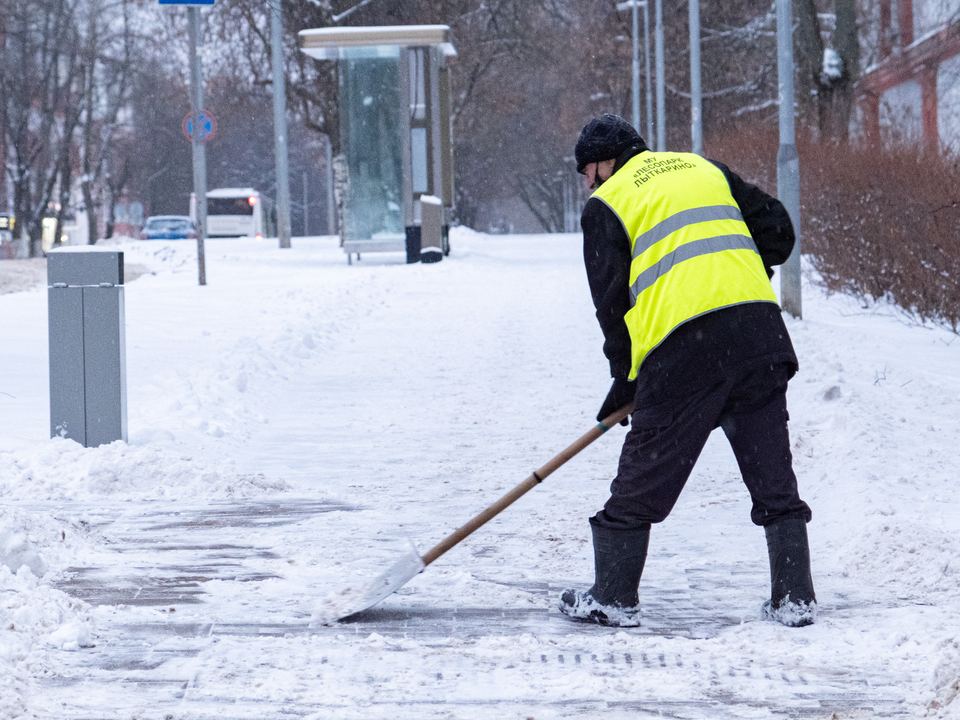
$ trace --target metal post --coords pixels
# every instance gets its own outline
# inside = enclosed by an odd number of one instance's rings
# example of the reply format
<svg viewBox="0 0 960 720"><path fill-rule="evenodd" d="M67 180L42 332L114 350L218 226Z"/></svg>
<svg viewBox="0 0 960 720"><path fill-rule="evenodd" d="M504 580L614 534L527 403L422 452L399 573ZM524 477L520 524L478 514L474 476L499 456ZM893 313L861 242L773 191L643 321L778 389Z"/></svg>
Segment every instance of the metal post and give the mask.
<svg viewBox="0 0 960 720"><path fill-rule="evenodd" d="M290 200L287 139L285 88L285 78L281 39L282 22L281 7L281 0L270 0L271 10L271 33L273 101L277 191L276 205L277 211L277 229L280 248L291 248Z"/></svg>
<svg viewBox="0 0 960 720"><path fill-rule="evenodd" d="M649 65L648 26L647 0L628 0L617 4L617 10L622 11L630 8L632 13L632 81L631 85L632 115L632 123L639 133L641 129L640 116L640 81L639 58L639 30L638 7L644 7L645 27L645 49L647 56L647 72L648 126L650 126L650 104ZM650 128L648 127L647 137L650 141Z"/></svg>
<svg viewBox="0 0 960 720"><path fill-rule="evenodd" d="M337 233L334 183L334 174L332 152L332 144L329 136L325 135L325 156L327 183L327 202L326 206L327 226L327 235L334 235Z"/></svg>
<svg viewBox="0 0 960 720"><path fill-rule="evenodd" d="M640 125L639 75L638 18L638 9L636 0L632 4L632 123L639 133Z"/></svg>
<svg viewBox="0 0 960 720"><path fill-rule="evenodd" d="M123 252L90 248L80 252L50 251L47 259L51 437L66 437L90 448L127 438L127 421Z"/></svg>
<svg viewBox="0 0 960 720"><path fill-rule="evenodd" d="M793 32L791 0L777 0L779 126L780 142L777 158L777 194L790 215L794 228L796 240L791 256L781 268L781 300L783 309L796 318L802 317L800 259L801 253L800 197L799 186L799 163L795 145L795 122L793 73L794 69L792 37Z"/></svg>
<svg viewBox="0 0 960 720"><path fill-rule="evenodd" d="M632 15L632 77L631 90L632 112L632 123L638 132L641 128L640 119L640 107L639 36L638 7L642 6L647 18L647 0L629 0L617 4L617 11L631 9ZM649 53L647 53L648 62L647 85L649 99Z"/></svg>
<svg viewBox="0 0 960 720"><path fill-rule="evenodd" d="M644 2L643 6L644 12L644 28L645 34L644 45L645 49L646 81L645 85L647 112L647 140L652 148L654 145L654 136L653 115L652 90L650 60L649 25L649 12L648 3Z"/></svg>
<svg viewBox="0 0 960 720"><path fill-rule="evenodd" d="M200 124L199 115L203 105L202 74L197 49L199 42L199 21L197 8L192 6L188 8L189 37L189 51L191 82L191 107L193 128L192 137L192 147L198 258L198 269L199 285L206 286L204 245L207 226L206 179L205 147L200 138Z"/></svg>
<svg viewBox="0 0 960 720"><path fill-rule="evenodd" d="M666 152L665 90L664 45L662 8L662 0L656 0L655 7L655 46L656 68L657 116L657 151Z"/></svg>
<svg viewBox="0 0 960 720"><path fill-rule="evenodd" d="M304 226L303 235L305 236L309 236L309 212L308 173L307 171L303 171L303 219Z"/></svg>
<svg viewBox="0 0 960 720"><path fill-rule="evenodd" d="M701 76L699 0L689 0L689 14L691 94L691 118L692 152L699 155L703 155L702 134L702 99Z"/></svg>

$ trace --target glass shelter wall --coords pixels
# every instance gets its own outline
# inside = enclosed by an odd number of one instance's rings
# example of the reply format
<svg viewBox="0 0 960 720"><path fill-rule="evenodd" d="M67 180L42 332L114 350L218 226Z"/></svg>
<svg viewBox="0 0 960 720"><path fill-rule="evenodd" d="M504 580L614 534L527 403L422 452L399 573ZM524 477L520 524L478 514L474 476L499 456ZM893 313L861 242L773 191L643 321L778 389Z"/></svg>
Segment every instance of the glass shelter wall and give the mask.
<svg viewBox="0 0 960 720"><path fill-rule="evenodd" d="M366 252L406 251L407 262L420 262L423 249L441 247L444 255L450 251L446 233L454 204L450 105L447 60L456 55L448 25L402 25L359 27L328 27L303 30L299 33L302 52L321 60L337 60L339 69L340 146L343 163L341 218L342 246L348 257ZM440 199L440 237L423 238L422 203L435 206ZM431 215L430 234L435 224Z"/></svg>
<svg viewBox="0 0 960 720"><path fill-rule="evenodd" d="M416 200L422 195L433 193L431 178L432 159L430 151L429 128L432 117L430 105L430 74L428 66L431 52L429 47L415 47L407 49L408 59L410 102L410 124L412 188Z"/></svg>
<svg viewBox="0 0 960 720"><path fill-rule="evenodd" d="M341 48L340 53L341 144L346 159L347 181L345 191L343 215L345 241L403 242L405 237L403 178L401 140L402 132L400 111L399 46L369 48Z"/></svg>

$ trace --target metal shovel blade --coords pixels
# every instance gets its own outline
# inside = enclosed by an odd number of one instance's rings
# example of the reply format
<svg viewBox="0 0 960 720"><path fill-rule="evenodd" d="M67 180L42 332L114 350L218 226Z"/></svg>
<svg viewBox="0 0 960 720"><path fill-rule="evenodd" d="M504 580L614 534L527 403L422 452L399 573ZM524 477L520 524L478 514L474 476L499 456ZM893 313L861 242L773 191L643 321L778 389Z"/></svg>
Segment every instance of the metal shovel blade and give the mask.
<svg viewBox="0 0 960 720"><path fill-rule="evenodd" d="M411 546L409 551L366 586L351 586L329 596L322 601L314 614L314 619L322 624L329 624L368 609L390 595L409 581L425 568L425 563L415 548Z"/></svg>
<svg viewBox="0 0 960 720"><path fill-rule="evenodd" d="M508 507L612 427L618 424L633 411L633 404L629 403L607 416L598 424L490 506L445 538L421 557L412 544L410 551L375 579L368 587L348 587L325 598L316 609L312 620L326 625L368 609L400 588L429 565L476 530Z"/></svg>

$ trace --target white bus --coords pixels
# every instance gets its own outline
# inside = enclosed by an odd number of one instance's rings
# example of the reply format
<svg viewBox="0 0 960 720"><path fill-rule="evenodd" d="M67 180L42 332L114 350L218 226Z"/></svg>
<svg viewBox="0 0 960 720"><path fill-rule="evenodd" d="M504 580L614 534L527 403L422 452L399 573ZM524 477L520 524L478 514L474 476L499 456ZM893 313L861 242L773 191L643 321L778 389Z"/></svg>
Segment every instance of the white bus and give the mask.
<svg viewBox="0 0 960 720"><path fill-rule="evenodd" d="M252 188L222 188L207 191L207 237L254 237L259 239L275 235L272 202ZM195 196L191 193L190 208L190 216L195 222L196 218Z"/></svg>

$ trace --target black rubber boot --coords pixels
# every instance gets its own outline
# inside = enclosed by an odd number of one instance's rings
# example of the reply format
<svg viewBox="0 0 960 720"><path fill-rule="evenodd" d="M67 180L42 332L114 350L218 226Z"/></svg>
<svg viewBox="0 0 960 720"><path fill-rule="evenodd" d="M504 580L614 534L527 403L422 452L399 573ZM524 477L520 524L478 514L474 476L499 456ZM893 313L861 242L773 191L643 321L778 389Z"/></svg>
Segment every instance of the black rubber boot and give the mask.
<svg viewBox="0 0 960 720"><path fill-rule="evenodd" d="M790 518L765 527L771 573L771 600L764 603L762 610L764 619L775 620L789 627L800 627L813 624L816 618L817 606L811 574L809 548L805 521L801 518Z"/></svg>
<svg viewBox="0 0 960 720"><path fill-rule="evenodd" d="M568 589L561 594L558 605L560 611L575 620L619 627L634 627L640 625L640 612L638 587L644 566L649 542L650 525L630 530L612 530L599 526L594 518L590 518L595 556L595 584L587 591Z"/></svg>

